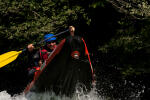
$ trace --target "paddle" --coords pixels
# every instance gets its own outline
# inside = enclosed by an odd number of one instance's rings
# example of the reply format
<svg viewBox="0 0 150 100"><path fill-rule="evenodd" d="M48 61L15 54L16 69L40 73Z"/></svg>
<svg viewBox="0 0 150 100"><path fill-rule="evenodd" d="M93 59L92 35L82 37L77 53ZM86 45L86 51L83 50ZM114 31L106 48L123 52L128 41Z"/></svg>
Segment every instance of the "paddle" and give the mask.
<svg viewBox="0 0 150 100"><path fill-rule="evenodd" d="M15 60L18 56L20 53L21 55L21 53L26 51L26 49L24 49L20 51L12 51L5 53L1 55L0 56L0 68L1 68ZM41 44L42 43L47 40L60 35L69 31L68 29L66 30L61 32L51 37L40 41L40 42L33 44L34 46L37 45Z"/></svg>

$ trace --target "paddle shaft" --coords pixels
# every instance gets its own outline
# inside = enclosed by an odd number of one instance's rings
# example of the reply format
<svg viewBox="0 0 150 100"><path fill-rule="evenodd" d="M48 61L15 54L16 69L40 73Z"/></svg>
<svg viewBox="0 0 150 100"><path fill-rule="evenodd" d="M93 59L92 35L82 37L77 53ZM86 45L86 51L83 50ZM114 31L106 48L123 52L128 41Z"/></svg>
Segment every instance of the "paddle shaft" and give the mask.
<svg viewBox="0 0 150 100"><path fill-rule="evenodd" d="M49 39L54 38L52 37L56 37L60 35L69 31L69 29L66 30L61 32L53 36L46 39L42 40L41 41L37 43L37 45L42 43Z"/></svg>
<svg viewBox="0 0 150 100"><path fill-rule="evenodd" d="M40 42L32 44L35 46L40 44L44 42L49 39L54 38L52 37L56 37L63 34L64 33L68 32L70 30L68 29L66 30L61 32L53 36L46 39L40 41ZM27 50L27 49L26 48L21 51L23 52Z"/></svg>

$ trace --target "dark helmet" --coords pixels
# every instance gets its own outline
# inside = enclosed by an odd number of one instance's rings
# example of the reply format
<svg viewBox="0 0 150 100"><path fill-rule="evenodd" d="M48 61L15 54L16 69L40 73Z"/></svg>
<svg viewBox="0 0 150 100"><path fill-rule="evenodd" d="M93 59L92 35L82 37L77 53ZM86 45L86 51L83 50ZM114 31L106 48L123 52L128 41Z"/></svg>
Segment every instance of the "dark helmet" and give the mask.
<svg viewBox="0 0 150 100"><path fill-rule="evenodd" d="M51 34L46 34L44 37L45 42L49 42L57 40L56 39L56 37L53 37L54 35L50 33ZM51 37L52 37L52 38L51 39Z"/></svg>

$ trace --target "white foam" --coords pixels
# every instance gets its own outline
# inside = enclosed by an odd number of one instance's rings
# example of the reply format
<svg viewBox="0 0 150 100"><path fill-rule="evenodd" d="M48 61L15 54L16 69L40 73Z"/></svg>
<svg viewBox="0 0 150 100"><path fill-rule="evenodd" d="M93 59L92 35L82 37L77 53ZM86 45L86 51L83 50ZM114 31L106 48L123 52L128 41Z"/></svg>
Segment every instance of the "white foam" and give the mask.
<svg viewBox="0 0 150 100"><path fill-rule="evenodd" d="M11 95L6 92L8 91L4 91L0 92L0 100L28 100L23 94L19 94L12 96Z"/></svg>
<svg viewBox="0 0 150 100"><path fill-rule="evenodd" d="M76 93L72 96L74 97L69 98L71 97L61 96L56 96L55 93L51 92L38 93L30 92L25 96L24 94L17 94L13 96L12 96L5 91L0 92L0 100L107 100L103 98L96 93L94 89L93 90L88 93L89 94L85 94L82 92L76 91Z"/></svg>

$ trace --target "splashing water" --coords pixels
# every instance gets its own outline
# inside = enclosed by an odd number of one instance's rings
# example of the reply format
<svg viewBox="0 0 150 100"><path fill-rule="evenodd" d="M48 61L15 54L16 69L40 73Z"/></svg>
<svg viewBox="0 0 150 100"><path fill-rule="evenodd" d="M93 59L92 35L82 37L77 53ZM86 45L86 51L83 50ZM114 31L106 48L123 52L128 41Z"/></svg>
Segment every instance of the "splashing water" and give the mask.
<svg viewBox="0 0 150 100"><path fill-rule="evenodd" d="M27 99L26 99L24 95L22 94L18 95L20 94L16 95L13 96L13 97L5 91L1 91L3 92L0 92L0 100L29 100Z"/></svg>
<svg viewBox="0 0 150 100"><path fill-rule="evenodd" d="M29 94L25 96L24 94L19 94L12 96L5 91L0 92L0 100L107 100L103 97L99 96L95 90L96 89L92 89L88 94L83 93L83 91L80 91L80 93L77 89L76 92L73 96L74 97L69 98L71 97L61 96L56 96L55 93L51 92L39 93L30 92Z"/></svg>

